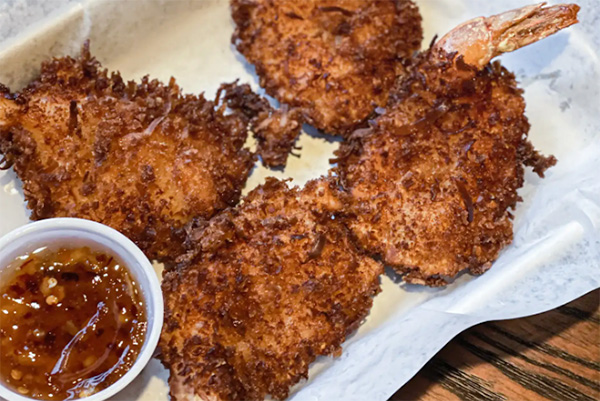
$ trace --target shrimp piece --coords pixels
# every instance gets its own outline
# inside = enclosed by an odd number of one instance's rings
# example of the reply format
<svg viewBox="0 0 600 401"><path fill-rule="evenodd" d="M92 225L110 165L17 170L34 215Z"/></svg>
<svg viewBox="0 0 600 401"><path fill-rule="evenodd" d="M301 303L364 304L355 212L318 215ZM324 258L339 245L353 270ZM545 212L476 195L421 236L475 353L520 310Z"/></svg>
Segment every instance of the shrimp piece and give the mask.
<svg viewBox="0 0 600 401"><path fill-rule="evenodd" d="M407 74L399 78L384 111L369 129L357 130L339 149L336 169L342 184L352 195L349 225L362 248L371 254L380 256L384 262L403 274L406 282L430 285L445 285L463 269L478 274L487 270L503 248L512 242L512 210L520 199L516 190L522 186L525 166L530 166L540 175L557 160L537 154L527 137L530 125L525 115L525 103L514 76L497 62L488 63L494 56L534 42L576 22L578 5L563 5L544 8L539 4L487 18L478 18L461 25L443 38L429 50L415 57L407 67Z"/></svg>
<svg viewBox="0 0 600 401"><path fill-rule="evenodd" d="M376 107L384 105L397 74L401 72L401 59L411 56L421 45L422 36L421 17L417 7L412 0L231 0L231 9L235 30L232 41L240 53L255 66L262 88L277 100L301 111L307 123L328 134L346 136L366 121Z"/></svg>
<svg viewBox="0 0 600 401"><path fill-rule="evenodd" d="M19 93L13 94L0 84L0 170L12 167L22 182L24 195L34 220L56 217L76 217L97 221L117 229L137 244L149 258L168 263L187 250L187 235L194 227L204 224L216 213L237 203L246 180L254 164L254 155L244 145L248 134L247 118L239 113L227 113L223 104L208 100L202 96L184 95L174 79L165 84L145 77L140 83L125 82L118 73L108 73L92 55L86 42L79 58L63 57L45 61L41 68L41 75ZM224 92L233 91L235 87L228 85Z"/></svg>
<svg viewBox="0 0 600 401"><path fill-rule="evenodd" d="M285 182L268 177L265 183L250 192L239 205L215 216L204 229L198 231L197 243L199 252L192 252L178 267L165 275L162 286L165 300L165 322L160 342L161 360L171 373L169 380L171 399L175 401L195 400L212 401L241 400L263 401L268 393L272 399L284 400L288 396L290 387L307 377L310 364L320 355L339 355L345 338L357 328L369 312L375 295L380 291L379 277L383 272L383 266L362 253L355 247L343 222L343 210L346 197L328 177L310 181L302 188L289 188Z"/></svg>

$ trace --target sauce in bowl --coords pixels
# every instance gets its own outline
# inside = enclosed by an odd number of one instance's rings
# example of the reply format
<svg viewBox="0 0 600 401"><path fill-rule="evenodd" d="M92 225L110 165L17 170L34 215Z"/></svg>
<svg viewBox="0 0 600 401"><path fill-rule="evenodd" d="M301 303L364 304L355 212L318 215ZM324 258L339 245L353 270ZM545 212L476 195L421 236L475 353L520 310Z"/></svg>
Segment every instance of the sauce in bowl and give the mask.
<svg viewBox="0 0 600 401"><path fill-rule="evenodd" d="M61 248L53 250L43 249L18 258L3 274L0 286L0 380L16 392L35 399L64 400L81 398L95 393L113 384L132 367L143 345L147 324L144 300L136 282L125 266L109 254L83 247L74 249Z"/></svg>

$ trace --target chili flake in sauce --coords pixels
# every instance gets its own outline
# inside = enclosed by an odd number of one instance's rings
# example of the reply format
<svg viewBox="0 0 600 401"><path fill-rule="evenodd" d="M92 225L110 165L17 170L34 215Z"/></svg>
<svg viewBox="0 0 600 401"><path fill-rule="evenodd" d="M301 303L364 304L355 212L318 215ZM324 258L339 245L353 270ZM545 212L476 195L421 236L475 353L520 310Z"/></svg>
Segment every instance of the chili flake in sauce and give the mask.
<svg viewBox="0 0 600 401"><path fill-rule="evenodd" d="M0 285L0 380L20 394L36 399L65 400L88 396L113 384L132 367L143 345L147 322L142 294L126 267L111 255L84 247L75 249L41 250L18 258L3 275Z"/></svg>

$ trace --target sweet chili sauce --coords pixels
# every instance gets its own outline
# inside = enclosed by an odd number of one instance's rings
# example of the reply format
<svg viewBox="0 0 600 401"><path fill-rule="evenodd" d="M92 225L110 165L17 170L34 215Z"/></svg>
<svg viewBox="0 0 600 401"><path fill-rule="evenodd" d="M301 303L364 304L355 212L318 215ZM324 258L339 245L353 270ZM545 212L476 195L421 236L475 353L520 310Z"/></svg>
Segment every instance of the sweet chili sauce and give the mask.
<svg viewBox="0 0 600 401"><path fill-rule="evenodd" d="M61 248L53 250L45 249L20 257L1 274L0 286L0 380L16 392L35 399L60 400L76 399L96 393L114 383L132 367L142 347L147 327L144 301L140 290L125 266L109 254L83 247L74 249Z"/></svg>

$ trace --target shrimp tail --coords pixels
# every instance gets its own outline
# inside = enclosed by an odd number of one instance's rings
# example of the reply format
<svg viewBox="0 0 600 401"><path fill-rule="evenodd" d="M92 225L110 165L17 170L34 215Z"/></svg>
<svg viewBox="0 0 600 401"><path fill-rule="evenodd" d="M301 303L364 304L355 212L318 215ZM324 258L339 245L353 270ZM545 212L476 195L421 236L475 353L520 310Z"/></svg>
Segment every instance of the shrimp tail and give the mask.
<svg viewBox="0 0 600 401"><path fill-rule="evenodd" d="M489 61L500 54L513 51L549 36L578 22L577 14L581 7L575 4L564 4L545 7L545 2L512 10L489 17L479 17L463 23L448 33L433 46L434 52L457 53L462 56L465 63L482 69Z"/></svg>

